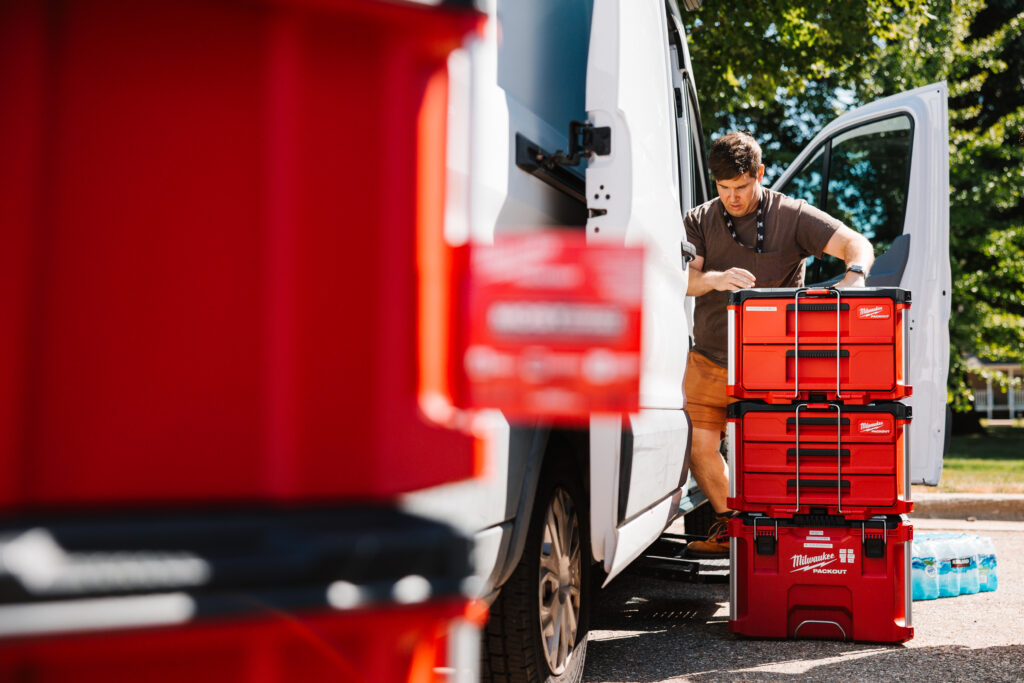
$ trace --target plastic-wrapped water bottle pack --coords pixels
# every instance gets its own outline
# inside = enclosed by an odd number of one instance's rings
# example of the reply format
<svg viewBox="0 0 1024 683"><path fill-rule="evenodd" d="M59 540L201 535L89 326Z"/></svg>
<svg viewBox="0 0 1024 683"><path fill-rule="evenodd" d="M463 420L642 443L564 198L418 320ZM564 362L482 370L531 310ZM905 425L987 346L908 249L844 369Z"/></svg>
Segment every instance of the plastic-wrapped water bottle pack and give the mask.
<svg viewBox="0 0 1024 683"><path fill-rule="evenodd" d="M950 532L917 533L912 543L912 587L914 600L924 600L996 590L998 583L996 553L991 539L970 534Z"/></svg>

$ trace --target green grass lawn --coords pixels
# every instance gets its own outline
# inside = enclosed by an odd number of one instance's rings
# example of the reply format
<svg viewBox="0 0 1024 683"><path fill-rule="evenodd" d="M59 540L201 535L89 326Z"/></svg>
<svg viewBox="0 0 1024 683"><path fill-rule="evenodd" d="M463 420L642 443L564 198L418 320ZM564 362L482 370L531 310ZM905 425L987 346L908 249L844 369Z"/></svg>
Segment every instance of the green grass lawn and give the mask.
<svg viewBox="0 0 1024 683"><path fill-rule="evenodd" d="M955 435L951 438L950 452L945 456L940 487L919 487L925 492L1024 493L1024 426L1002 426L987 426L983 434Z"/></svg>

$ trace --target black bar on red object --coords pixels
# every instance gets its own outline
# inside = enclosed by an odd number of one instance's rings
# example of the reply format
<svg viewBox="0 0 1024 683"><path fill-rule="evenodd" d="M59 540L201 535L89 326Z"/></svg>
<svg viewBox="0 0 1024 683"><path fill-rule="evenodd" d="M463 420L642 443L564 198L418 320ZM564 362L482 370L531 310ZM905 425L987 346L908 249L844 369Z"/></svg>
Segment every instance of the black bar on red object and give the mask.
<svg viewBox="0 0 1024 683"><path fill-rule="evenodd" d="M848 418L842 418L838 420L834 418L803 418L799 420L799 424L805 426L834 426L837 424L847 426L851 423ZM798 424L798 420L795 418L787 418L787 427Z"/></svg>
<svg viewBox="0 0 1024 683"><path fill-rule="evenodd" d="M837 455L837 449L832 449L801 448L798 453L803 456L833 456ZM787 456L793 456L797 455L797 449L791 447L787 452ZM845 457L850 455L850 450L843 448L839 453L840 456Z"/></svg>
<svg viewBox="0 0 1024 683"><path fill-rule="evenodd" d="M799 305L793 304L787 304L786 311L798 310L799 312L836 311L836 302L826 303L809 303L805 301L801 301ZM849 311L849 303L843 303L839 305L841 311Z"/></svg>
<svg viewBox="0 0 1024 683"><path fill-rule="evenodd" d="M800 358L835 358L838 353L834 350L813 350L803 349L799 350L799 354L795 351L791 349L786 351L786 357L790 358L796 355ZM839 351L839 355L844 358L849 356L849 350L844 350Z"/></svg>
<svg viewBox="0 0 1024 683"><path fill-rule="evenodd" d="M844 489L850 488L850 482L846 480L839 481L835 480L800 479L799 482L795 479L789 479L787 482L787 487L795 487L799 484L800 487L818 488L835 488L840 487Z"/></svg>

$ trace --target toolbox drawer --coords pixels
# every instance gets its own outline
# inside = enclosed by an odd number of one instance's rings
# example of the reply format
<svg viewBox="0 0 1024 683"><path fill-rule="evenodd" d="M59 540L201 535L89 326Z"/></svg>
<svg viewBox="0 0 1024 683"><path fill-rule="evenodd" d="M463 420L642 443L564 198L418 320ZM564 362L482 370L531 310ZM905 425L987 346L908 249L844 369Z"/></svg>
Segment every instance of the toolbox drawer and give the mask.
<svg viewBox="0 0 1024 683"><path fill-rule="evenodd" d="M736 468L741 471L785 473L795 471L798 458L801 473L835 473L840 469L845 474L876 474L895 475L897 471L897 460L902 457L895 444L870 444L848 443L837 447L837 443L804 443L798 448L793 443L769 442L741 442L735 444Z"/></svg>
<svg viewBox="0 0 1024 683"><path fill-rule="evenodd" d="M909 512L913 504L904 499L897 477L892 475L876 475L803 473L798 477L792 473L740 472L730 484L736 492L727 499L732 509L762 512L771 516L788 518L796 514L810 514L812 510L830 514L844 514L853 518L860 519L880 514L895 514Z"/></svg>
<svg viewBox="0 0 1024 683"><path fill-rule="evenodd" d="M818 443L886 443L893 444L904 438L905 429L912 417L912 407L898 403L867 405L809 404L774 405L745 401L730 404L727 409L728 420L735 427L737 441L761 441L794 442L797 438Z"/></svg>
<svg viewBox="0 0 1024 683"><path fill-rule="evenodd" d="M912 389L905 384L903 369L896 361L895 347L891 345L845 345L838 350L834 344L801 344L798 349L785 345L743 345L735 358L735 380L729 386L730 396L743 399L762 399L774 403L791 401L795 399L808 400L812 394L821 394L828 400L839 400L865 403L874 400L894 400L910 395Z"/></svg>

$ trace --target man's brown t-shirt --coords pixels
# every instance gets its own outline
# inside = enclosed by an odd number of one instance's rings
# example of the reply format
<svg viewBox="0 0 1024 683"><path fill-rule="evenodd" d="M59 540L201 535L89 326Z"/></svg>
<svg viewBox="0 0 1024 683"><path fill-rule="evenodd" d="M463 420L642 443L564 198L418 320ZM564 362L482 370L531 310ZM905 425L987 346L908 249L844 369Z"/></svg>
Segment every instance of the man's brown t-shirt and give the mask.
<svg viewBox="0 0 1024 683"><path fill-rule="evenodd" d="M756 210L733 221L736 232L743 245L736 243L725 223L722 201L716 198L693 209L686 214L684 222L687 238L695 247L697 255L704 258L703 271L725 271L733 267L743 268L754 274L758 288L803 286L806 257L811 255L820 258L828 241L843 223L803 201L763 188L767 196L764 218L765 230L763 252L759 254L750 246L756 243ZM695 350L720 365L727 366L727 310L728 292L712 290L696 298L694 313Z"/></svg>

